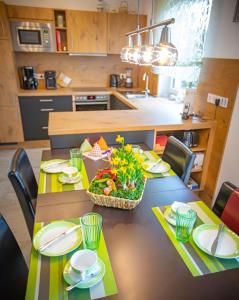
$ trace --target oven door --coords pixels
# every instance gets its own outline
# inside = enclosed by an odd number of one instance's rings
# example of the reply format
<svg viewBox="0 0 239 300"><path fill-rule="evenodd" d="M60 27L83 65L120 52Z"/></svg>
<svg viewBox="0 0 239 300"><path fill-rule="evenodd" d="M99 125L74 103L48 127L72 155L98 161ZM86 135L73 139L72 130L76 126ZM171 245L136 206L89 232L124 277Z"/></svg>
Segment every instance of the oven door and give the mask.
<svg viewBox="0 0 239 300"><path fill-rule="evenodd" d="M107 110L108 108L108 102L98 102L94 101L96 102L75 102L75 111L92 111Z"/></svg>

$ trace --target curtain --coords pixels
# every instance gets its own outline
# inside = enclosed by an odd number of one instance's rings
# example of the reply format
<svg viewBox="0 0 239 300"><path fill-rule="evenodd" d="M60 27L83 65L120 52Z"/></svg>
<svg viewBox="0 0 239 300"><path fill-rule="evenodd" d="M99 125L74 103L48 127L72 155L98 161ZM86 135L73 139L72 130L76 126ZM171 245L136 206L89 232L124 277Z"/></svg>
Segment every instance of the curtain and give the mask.
<svg viewBox="0 0 239 300"><path fill-rule="evenodd" d="M175 24L171 25L171 35L172 43L178 48L178 60L177 65L182 66L191 66L200 65L202 59L205 40L209 19L212 2L212 0L155 0L155 17L154 15L155 23L170 18L175 18ZM160 37L160 31L156 31L155 36L155 41L158 41Z"/></svg>

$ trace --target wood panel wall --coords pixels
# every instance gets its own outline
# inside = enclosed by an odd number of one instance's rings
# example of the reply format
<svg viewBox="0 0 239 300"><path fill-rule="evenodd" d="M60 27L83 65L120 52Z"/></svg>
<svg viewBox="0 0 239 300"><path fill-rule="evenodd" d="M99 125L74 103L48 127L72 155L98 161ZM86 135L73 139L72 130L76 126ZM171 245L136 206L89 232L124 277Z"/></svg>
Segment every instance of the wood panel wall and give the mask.
<svg viewBox="0 0 239 300"><path fill-rule="evenodd" d="M201 195L206 202L210 205L215 190L216 184L226 142L229 127L239 84L239 59L227 59L205 58L203 64L200 76L199 83L197 90L197 96L195 106L195 111L199 112L206 118L214 119L217 121L217 125L213 145L212 154L209 163L209 168L207 178L205 185L205 190ZM227 108L217 107L214 105L207 102L207 97L208 93L212 93L221 96L227 97L229 100Z"/></svg>
<svg viewBox="0 0 239 300"><path fill-rule="evenodd" d="M104 87L109 86L109 75L114 74L125 73L127 68L133 68L133 79L134 87L137 87L138 84L137 79L137 66L127 64L121 62L119 55L109 55L105 57L96 57L70 56L66 54L33 53L16 53L16 62L18 67L29 65L34 67L36 72L42 72L46 70L55 70L59 73L61 71L72 78L71 87Z"/></svg>

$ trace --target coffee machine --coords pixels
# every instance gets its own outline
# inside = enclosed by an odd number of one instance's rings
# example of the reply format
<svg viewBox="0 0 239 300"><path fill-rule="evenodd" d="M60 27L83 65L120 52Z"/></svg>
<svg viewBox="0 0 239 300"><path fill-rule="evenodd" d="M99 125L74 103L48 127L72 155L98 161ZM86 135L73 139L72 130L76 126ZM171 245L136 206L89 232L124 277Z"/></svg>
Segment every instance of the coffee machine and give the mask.
<svg viewBox="0 0 239 300"><path fill-rule="evenodd" d="M56 71L45 71L44 76L45 74L45 85L46 89L57 89L56 78Z"/></svg>
<svg viewBox="0 0 239 300"><path fill-rule="evenodd" d="M36 80L34 70L32 66L24 66L19 69L19 73L20 81L21 88L26 89L37 89L38 83L37 78Z"/></svg>

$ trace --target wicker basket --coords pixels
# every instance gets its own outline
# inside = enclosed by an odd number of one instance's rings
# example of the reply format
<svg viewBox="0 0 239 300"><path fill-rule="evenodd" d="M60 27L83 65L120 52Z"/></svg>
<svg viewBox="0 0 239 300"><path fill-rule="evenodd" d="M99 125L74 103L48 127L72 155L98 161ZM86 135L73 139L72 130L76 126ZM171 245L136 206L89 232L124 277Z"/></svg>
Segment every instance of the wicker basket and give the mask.
<svg viewBox="0 0 239 300"><path fill-rule="evenodd" d="M87 190L87 194L88 194L90 198L93 203L102 206L111 207L125 209L129 210L133 209L141 202L145 188L146 180L144 182L144 187L141 194L140 198L136 200L131 200L123 198L115 197L111 196L101 195L89 192L89 190Z"/></svg>

